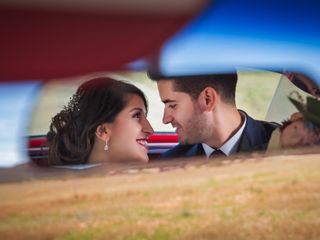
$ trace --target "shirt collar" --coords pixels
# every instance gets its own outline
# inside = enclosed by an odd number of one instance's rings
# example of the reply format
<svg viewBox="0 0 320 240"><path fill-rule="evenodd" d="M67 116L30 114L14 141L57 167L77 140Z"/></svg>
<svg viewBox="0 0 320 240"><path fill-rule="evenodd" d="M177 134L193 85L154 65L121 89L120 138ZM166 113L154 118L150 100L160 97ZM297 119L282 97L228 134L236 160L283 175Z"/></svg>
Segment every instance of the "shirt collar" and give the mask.
<svg viewBox="0 0 320 240"><path fill-rule="evenodd" d="M241 127L239 129L229 140L220 147L220 149L224 154L228 156L236 152L240 141L240 139L244 130L246 123L247 120L246 115L241 112L240 113L244 119L244 120ZM202 143L202 146L206 155L206 157L209 157L215 150L215 149L204 143Z"/></svg>

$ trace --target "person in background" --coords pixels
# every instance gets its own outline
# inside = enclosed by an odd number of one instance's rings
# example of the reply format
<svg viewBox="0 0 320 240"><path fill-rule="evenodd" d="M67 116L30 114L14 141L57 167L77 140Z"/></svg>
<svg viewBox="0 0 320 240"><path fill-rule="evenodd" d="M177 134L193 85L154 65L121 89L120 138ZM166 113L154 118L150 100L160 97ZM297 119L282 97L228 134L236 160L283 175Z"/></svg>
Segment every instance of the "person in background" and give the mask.
<svg viewBox="0 0 320 240"><path fill-rule="evenodd" d="M146 116L148 108L146 97L141 90L131 84L104 77L89 80L81 85L71 99L67 106L60 112L53 117L47 137L49 148L48 164L63 164L67 165L78 164L93 163L107 161L139 161L148 162L147 147L148 136L154 132Z"/></svg>
<svg viewBox="0 0 320 240"><path fill-rule="evenodd" d="M297 87L307 93L311 94L311 95L319 98L320 96L320 90L318 86L307 76L305 74L299 73L284 72L283 74Z"/></svg>
<svg viewBox="0 0 320 240"><path fill-rule="evenodd" d="M297 112L294 112L288 119L283 121L279 129L275 130L272 134L268 147L268 151L272 151L284 149L294 149L300 147L312 146L316 146L320 144L320 99L316 96L307 96L305 100L297 91L293 91L288 97L291 103L297 108Z"/></svg>
<svg viewBox="0 0 320 240"><path fill-rule="evenodd" d="M161 100L164 104L163 121L164 124L171 124L176 130L179 140L179 144L163 154L162 158L188 157L205 155L207 157L218 155L228 156L240 152L245 152L265 150L272 132L277 126L276 124L255 120L243 111L237 109L235 101L235 95L237 80L237 74L234 70L234 73L210 75L164 78L149 72L149 77L157 82L158 89Z"/></svg>

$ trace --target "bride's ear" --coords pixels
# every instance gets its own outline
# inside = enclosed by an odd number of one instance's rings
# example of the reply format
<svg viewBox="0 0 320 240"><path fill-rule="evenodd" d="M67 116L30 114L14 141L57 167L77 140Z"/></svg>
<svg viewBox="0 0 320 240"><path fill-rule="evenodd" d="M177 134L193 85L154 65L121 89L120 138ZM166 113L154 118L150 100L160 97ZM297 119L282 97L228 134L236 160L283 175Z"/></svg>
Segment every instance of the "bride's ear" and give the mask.
<svg viewBox="0 0 320 240"><path fill-rule="evenodd" d="M98 125L96 129L95 134L98 138L104 141L109 140L110 138L111 133L111 129L109 128L107 124L100 124L102 125Z"/></svg>

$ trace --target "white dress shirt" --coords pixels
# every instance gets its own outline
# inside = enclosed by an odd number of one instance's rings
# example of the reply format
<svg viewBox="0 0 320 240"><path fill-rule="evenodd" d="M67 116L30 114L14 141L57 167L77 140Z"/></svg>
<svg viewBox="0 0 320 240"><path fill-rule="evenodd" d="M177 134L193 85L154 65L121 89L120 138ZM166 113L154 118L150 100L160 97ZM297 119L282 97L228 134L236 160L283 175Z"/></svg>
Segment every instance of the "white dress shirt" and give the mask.
<svg viewBox="0 0 320 240"><path fill-rule="evenodd" d="M243 124L242 125L236 133L225 143L219 148L226 156L228 156L236 152L240 141L241 136L244 130L246 123L246 119L247 121L245 114L242 114L241 112L241 114L244 118ZM205 152L206 156L207 157L208 157L217 149L215 149L204 143L202 143L202 146Z"/></svg>

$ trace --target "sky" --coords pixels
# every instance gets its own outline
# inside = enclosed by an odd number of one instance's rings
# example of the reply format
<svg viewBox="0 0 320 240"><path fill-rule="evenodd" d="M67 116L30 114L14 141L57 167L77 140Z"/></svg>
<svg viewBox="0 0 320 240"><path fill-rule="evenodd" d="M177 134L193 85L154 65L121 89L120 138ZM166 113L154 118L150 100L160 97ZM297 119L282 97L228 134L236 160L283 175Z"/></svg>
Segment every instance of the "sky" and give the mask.
<svg viewBox="0 0 320 240"><path fill-rule="evenodd" d="M189 74L195 75L199 74L219 72L227 70L232 66L268 69L282 69L306 72L320 83L320 69L318 64L320 60L320 33L319 29L320 19L318 12L320 5L319 1L285 0L280 1L276 0L263 1L249 0L238 1L234 0L226 0L222 1L214 1L199 17L195 19L180 32L166 43L160 57L160 68L163 74L169 76Z"/></svg>
<svg viewBox="0 0 320 240"><path fill-rule="evenodd" d="M27 135L27 129L31 116L34 104L36 100L41 87L40 81L26 81L17 83L11 82L0 84L0 148L0 167L11 167L28 161L28 157L26 153L27 143L25 139Z"/></svg>

